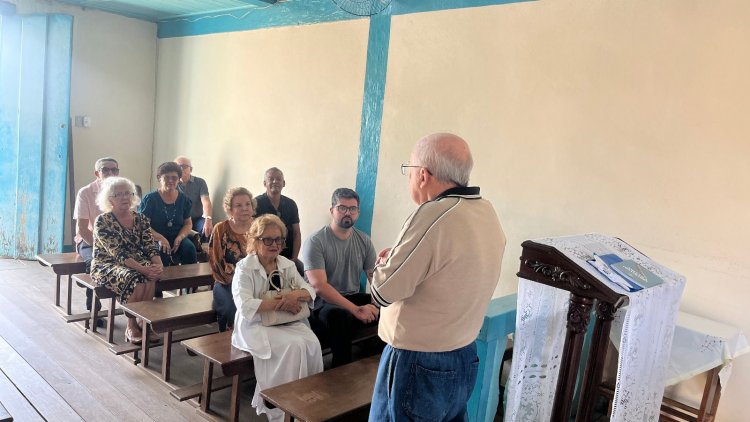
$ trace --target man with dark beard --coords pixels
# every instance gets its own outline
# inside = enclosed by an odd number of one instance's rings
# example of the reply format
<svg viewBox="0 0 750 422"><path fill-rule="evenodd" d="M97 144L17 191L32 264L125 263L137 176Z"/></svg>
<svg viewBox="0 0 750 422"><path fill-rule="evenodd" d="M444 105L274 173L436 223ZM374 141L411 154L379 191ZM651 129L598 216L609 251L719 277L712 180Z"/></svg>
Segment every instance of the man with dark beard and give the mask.
<svg viewBox="0 0 750 422"><path fill-rule="evenodd" d="M317 296L314 309L310 318L313 330L321 341L330 345L332 353L332 366L337 367L352 361L351 347L352 335L355 330L367 324L376 323L379 310L372 304L370 294L360 293L360 276L364 270L370 280L376 257L376 253L371 240L367 234L353 227L359 215L359 195L349 188L339 188L333 192L331 204L331 223L318 231L305 241L301 253L305 272L310 283L316 290Z"/></svg>

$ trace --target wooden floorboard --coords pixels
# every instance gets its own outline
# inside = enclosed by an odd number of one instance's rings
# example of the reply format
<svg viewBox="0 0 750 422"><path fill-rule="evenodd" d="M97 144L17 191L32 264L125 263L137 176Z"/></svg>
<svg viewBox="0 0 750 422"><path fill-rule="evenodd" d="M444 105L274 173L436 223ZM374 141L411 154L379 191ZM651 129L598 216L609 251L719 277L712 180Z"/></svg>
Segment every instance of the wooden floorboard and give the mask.
<svg viewBox="0 0 750 422"><path fill-rule="evenodd" d="M192 401L179 402L168 394L172 389L199 382L202 376L202 360L186 354L183 347L176 345L173 350L172 383L168 385L152 374L161 366L161 348L154 349L150 355L152 371L147 371L124 358L116 356L107 350L107 346L82 329L82 323L66 324L53 305L55 275L34 261L0 260L0 334L15 351L80 418L71 420L102 421L107 420L130 421L205 421L206 417L200 415ZM254 385L244 384L243 389L240 419L244 421L261 421L266 419L256 415L250 405L251 395ZM218 412L208 420L221 420L229 411L229 395L216 392L212 397L212 408ZM73 311L83 311L84 291L73 284ZM126 319L121 316L116 319L115 342L123 342ZM0 400L15 418L13 410L0 395ZM37 414L37 419L22 417L15 420L42 420Z"/></svg>
<svg viewBox="0 0 750 422"><path fill-rule="evenodd" d="M13 417L15 421L26 421L35 422L44 420L16 387L5 375L1 370L0 373L0 402L9 414Z"/></svg>
<svg viewBox="0 0 750 422"><path fill-rule="evenodd" d="M80 417L70 406L15 350L0 335L0 368L5 376L44 419L60 421L82 421Z"/></svg>

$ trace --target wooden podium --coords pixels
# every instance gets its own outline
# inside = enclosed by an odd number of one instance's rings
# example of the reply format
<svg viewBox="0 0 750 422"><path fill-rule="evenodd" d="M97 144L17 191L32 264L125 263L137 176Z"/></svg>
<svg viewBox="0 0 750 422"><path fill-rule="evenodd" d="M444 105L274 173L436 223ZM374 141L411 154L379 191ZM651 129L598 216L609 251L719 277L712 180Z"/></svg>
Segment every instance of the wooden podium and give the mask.
<svg viewBox="0 0 750 422"><path fill-rule="evenodd" d="M576 417L576 421L590 421L597 392L601 380L612 320L617 309L627 303L628 297L613 290L554 247L526 240L522 245L522 251L520 269L517 275L522 278L570 292L566 334L552 411L551 422L567 422L570 416L584 340L589 326L592 307L596 310L596 319L581 386Z"/></svg>

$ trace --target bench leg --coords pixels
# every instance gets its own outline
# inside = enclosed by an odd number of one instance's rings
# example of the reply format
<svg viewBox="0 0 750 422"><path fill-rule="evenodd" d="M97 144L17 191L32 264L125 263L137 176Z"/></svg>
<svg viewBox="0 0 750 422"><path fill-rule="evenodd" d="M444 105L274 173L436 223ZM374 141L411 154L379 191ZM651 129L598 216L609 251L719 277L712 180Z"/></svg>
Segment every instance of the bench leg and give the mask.
<svg viewBox="0 0 750 422"><path fill-rule="evenodd" d="M230 399L230 409L229 418L230 422L235 422L239 420L239 409L240 389L241 379L240 374L232 376L232 387Z"/></svg>
<svg viewBox="0 0 750 422"><path fill-rule="evenodd" d="M164 381L169 381L170 377L171 356L172 338L172 331L166 331L163 336L163 342L162 349L163 347L162 368L162 377Z"/></svg>
<svg viewBox="0 0 750 422"><path fill-rule="evenodd" d="M58 273L58 275L56 275L56 279L55 300L55 305L60 308L60 304L61 284L61 277Z"/></svg>
<svg viewBox="0 0 750 422"><path fill-rule="evenodd" d="M213 368L213 364L208 358L204 358L203 387L201 393L201 400L200 407L203 412L209 412L211 389L212 391Z"/></svg>
<svg viewBox="0 0 750 422"><path fill-rule="evenodd" d="M107 333L108 343L114 344L113 338L114 334L114 328L115 308L116 304L113 296L110 301L108 313L107 329Z"/></svg>
<svg viewBox="0 0 750 422"><path fill-rule="evenodd" d="M148 334L148 329L150 328L150 324L143 321L142 333L147 333L142 335L142 352L141 363L143 368L147 368L149 364L149 343L147 332Z"/></svg>
<svg viewBox="0 0 750 422"><path fill-rule="evenodd" d="M96 290L92 288L92 300L91 319L88 323L91 327L92 332L98 332L97 328L97 324L98 314L96 304L98 302L98 298L96 294Z"/></svg>
<svg viewBox="0 0 750 422"><path fill-rule="evenodd" d="M66 311L67 315L71 315L72 313L72 275L68 275L67 290L67 294Z"/></svg>

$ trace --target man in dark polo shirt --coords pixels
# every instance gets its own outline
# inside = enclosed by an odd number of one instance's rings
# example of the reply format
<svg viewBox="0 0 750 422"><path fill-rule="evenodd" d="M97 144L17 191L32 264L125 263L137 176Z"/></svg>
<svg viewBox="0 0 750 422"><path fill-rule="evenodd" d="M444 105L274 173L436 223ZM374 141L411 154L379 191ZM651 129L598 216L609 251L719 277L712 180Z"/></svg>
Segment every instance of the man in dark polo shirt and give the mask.
<svg viewBox="0 0 750 422"><path fill-rule="evenodd" d="M301 247L301 239L299 214L297 205L295 201L281 194L282 190L285 186L285 179L282 171L276 167L272 167L265 172L263 185L266 189L266 193L260 195L256 198L257 202L256 215L271 214L277 215L284 223L288 232L284 249L282 250L281 255L296 262L299 268L301 264L298 259L299 252Z"/></svg>

